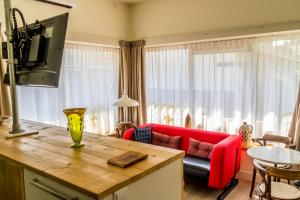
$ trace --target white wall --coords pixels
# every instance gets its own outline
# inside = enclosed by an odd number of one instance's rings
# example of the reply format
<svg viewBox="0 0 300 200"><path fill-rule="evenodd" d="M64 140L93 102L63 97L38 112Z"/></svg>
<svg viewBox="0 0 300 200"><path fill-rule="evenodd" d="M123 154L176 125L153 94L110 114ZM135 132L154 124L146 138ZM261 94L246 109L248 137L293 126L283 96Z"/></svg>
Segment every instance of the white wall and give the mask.
<svg viewBox="0 0 300 200"><path fill-rule="evenodd" d="M116 10L111 7L110 0L75 0L76 7L72 9L68 9L39 2L32 0L11 0L13 6L19 8L24 14L26 21L33 22L37 19L43 19L66 12L70 12L68 28L67 39L88 42L92 42L117 45L119 39L125 39L129 38L129 6L122 3L120 9ZM4 19L3 0L0 0L0 22L4 23Z"/></svg>
<svg viewBox="0 0 300 200"><path fill-rule="evenodd" d="M157 42L163 42L168 39L179 40L197 39L199 39L209 33L213 33L216 36L224 34L229 31L235 34L248 34L264 32L264 28L270 31L294 29L300 29L300 0L151 0L143 3L134 5L130 7L131 33L131 39L138 39L145 38L149 41L155 38L161 38ZM263 28L257 26L263 25L274 24L278 25L266 26ZM293 21L299 21L296 23Z"/></svg>
<svg viewBox="0 0 300 200"><path fill-rule="evenodd" d="M76 7L70 10L30 0L12 0L13 5L19 8L23 11L27 21L31 22L37 19L42 19L65 12L70 11L70 15L67 39L88 42L117 45L120 39L129 39L133 40L142 39L146 39L148 44L175 42L221 37L279 31L296 29L300 29L300 0L149 0L138 4L130 5L122 4L119 10L113 10L110 4L110 0L75 0ZM0 0L0 22L4 22L3 0Z"/></svg>

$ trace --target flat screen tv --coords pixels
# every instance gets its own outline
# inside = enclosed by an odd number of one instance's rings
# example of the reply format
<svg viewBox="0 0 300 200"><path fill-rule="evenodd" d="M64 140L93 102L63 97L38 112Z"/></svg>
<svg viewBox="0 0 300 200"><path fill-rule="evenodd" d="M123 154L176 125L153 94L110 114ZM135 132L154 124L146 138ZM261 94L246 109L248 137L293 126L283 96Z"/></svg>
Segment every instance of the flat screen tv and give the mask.
<svg viewBox="0 0 300 200"><path fill-rule="evenodd" d="M59 78L63 54L67 26L68 18L68 13L67 13L40 21L36 21L35 23L19 28L14 33L14 40L13 44L14 48L14 57L16 61L15 66L15 79L17 85L51 87L58 87L59 83ZM9 72L8 69L4 77L4 83L9 85ZM3 56L5 59L7 50L3 44Z"/></svg>

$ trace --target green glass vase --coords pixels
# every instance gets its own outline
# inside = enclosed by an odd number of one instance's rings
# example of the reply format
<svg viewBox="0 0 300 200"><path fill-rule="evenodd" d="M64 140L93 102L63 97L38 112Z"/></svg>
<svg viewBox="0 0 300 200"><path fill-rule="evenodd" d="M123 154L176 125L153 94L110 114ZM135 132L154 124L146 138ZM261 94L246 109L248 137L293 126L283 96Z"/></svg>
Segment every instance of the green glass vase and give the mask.
<svg viewBox="0 0 300 200"><path fill-rule="evenodd" d="M74 143L69 147L75 148L79 148L85 146L81 142L83 134L84 126L84 114L86 110L85 108L69 108L71 109L67 109L63 110L68 120L68 130Z"/></svg>

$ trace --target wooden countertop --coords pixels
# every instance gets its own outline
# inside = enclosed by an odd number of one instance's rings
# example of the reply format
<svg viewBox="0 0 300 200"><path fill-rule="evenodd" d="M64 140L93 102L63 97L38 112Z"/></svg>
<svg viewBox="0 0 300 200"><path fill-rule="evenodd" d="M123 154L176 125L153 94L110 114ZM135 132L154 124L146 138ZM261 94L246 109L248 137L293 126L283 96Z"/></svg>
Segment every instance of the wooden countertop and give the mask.
<svg viewBox="0 0 300 200"><path fill-rule="evenodd" d="M80 149L73 149L69 147L72 142L71 138L65 128L58 127L29 121L22 121L22 128L30 127L35 130L39 130L39 135L34 135L9 139L5 139L7 132L11 125L7 122L0 126L0 158L9 160L11 162L34 171L46 177L72 188L96 199L104 197L141 178L162 167L175 160L182 158L185 155L183 151L176 150L114 138L85 133L83 139L84 147ZM124 169L107 164L107 160L111 158L119 155L128 151L134 151L146 153L150 156L146 159L128 168Z"/></svg>

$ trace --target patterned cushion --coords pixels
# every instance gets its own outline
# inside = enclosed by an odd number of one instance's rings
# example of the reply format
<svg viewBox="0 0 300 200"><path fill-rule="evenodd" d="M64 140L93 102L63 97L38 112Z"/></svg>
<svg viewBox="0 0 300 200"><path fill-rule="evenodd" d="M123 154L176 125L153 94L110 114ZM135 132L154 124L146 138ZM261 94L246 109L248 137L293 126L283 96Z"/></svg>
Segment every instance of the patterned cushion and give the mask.
<svg viewBox="0 0 300 200"><path fill-rule="evenodd" d="M151 144L152 140L152 132L151 127L145 127L141 128L134 128L134 133L135 141L141 142L144 143Z"/></svg>
<svg viewBox="0 0 300 200"><path fill-rule="evenodd" d="M162 134L155 132L153 132L152 135L152 144L165 147L176 149L180 149L180 145L182 137L180 136L170 136Z"/></svg>
<svg viewBox="0 0 300 200"><path fill-rule="evenodd" d="M212 149L213 151L214 146L215 145L210 143L204 142L203 142L190 138L189 143L189 147L187 153L189 155L198 157L206 159L211 159Z"/></svg>

